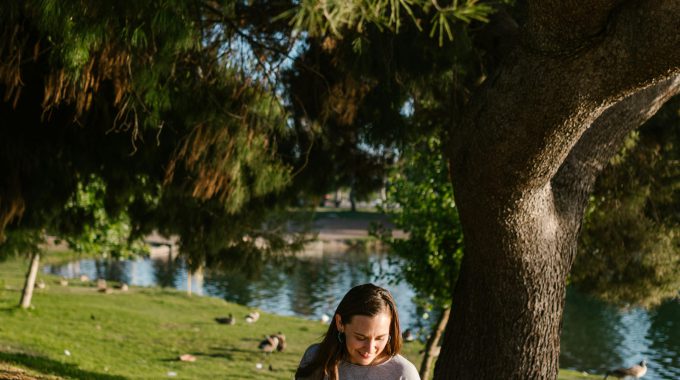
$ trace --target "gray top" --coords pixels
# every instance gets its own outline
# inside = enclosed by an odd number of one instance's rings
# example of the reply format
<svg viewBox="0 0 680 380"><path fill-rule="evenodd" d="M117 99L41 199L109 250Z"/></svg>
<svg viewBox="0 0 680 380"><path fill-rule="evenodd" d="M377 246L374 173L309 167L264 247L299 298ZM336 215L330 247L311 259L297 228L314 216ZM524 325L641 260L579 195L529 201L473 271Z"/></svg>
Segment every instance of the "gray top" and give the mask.
<svg viewBox="0 0 680 380"><path fill-rule="evenodd" d="M364 366L342 361L338 365L339 380L420 380L419 373L414 365L401 355L396 355L381 364ZM300 366L304 366L311 362L319 348L319 344L314 344L308 348L301 359Z"/></svg>

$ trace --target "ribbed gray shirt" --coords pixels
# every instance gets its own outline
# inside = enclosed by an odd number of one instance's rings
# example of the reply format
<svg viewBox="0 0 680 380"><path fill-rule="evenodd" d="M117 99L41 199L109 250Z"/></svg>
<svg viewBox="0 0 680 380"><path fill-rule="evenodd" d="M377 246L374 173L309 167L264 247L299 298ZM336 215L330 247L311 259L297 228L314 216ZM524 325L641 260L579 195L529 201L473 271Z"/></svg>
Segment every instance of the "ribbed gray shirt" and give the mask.
<svg viewBox="0 0 680 380"><path fill-rule="evenodd" d="M420 380L419 373L414 365L401 355L396 355L381 364L364 366L342 361L338 365L339 380ZM304 366L311 362L316 354L319 346L317 343L308 348L301 359L300 366Z"/></svg>

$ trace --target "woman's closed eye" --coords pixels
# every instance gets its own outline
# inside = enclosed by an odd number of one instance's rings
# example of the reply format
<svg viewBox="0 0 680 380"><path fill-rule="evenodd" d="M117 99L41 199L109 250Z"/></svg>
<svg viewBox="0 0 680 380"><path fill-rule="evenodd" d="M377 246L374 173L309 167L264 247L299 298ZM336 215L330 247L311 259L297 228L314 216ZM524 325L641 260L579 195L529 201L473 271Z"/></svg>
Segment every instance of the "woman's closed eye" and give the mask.
<svg viewBox="0 0 680 380"><path fill-rule="evenodd" d="M355 335L356 339L359 341L363 341L368 340L368 337L357 335ZM379 336L374 339L377 341L381 341L385 339L385 336Z"/></svg>

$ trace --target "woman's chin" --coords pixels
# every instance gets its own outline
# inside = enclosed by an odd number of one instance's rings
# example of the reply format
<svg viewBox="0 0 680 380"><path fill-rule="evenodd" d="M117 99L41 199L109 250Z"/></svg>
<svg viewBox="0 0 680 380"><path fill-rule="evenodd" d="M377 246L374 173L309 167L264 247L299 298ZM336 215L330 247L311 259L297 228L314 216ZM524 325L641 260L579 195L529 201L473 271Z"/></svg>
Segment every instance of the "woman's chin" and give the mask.
<svg viewBox="0 0 680 380"><path fill-rule="evenodd" d="M355 364L360 365L371 365L374 361L376 356L372 355L366 356L360 354L356 354L353 358L352 362Z"/></svg>

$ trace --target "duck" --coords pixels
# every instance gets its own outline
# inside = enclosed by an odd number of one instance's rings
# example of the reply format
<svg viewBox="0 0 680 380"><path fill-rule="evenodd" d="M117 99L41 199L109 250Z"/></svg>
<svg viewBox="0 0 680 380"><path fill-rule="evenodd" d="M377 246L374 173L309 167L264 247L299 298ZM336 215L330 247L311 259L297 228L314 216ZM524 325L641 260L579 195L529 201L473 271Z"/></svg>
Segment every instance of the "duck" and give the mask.
<svg viewBox="0 0 680 380"><path fill-rule="evenodd" d="M631 377L637 379L641 378L646 374L647 370L646 360L643 360L639 363L631 367L627 368L620 368L609 371L605 375L604 379L606 379L610 376L615 377L620 379L625 378Z"/></svg>
<svg viewBox="0 0 680 380"><path fill-rule="evenodd" d="M234 325L236 322L235 318L230 312L228 316L229 317L220 317L214 318L215 321L220 324Z"/></svg>
<svg viewBox="0 0 680 380"><path fill-rule="evenodd" d="M252 323L256 322L259 318L260 316L259 312L255 311L252 312L246 315L245 320L248 323Z"/></svg>
<svg viewBox="0 0 680 380"><path fill-rule="evenodd" d="M285 335L280 332L274 335L278 338L278 344L276 348L277 351L280 352L284 351L286 347L286 339Z"/></svg>
<svg viewBox="0 0 680 380"><path fill-rule="evenodd" d="M403 340L406 342L411 342L415 340L415 337L410 328L407 328L407 329L403 331L402 336Z"/></svg>
<svg viewBox="0 0 680 380"><path fill-rule="evenodd" d="M285 350L286 346L286 340L285 335L280 332L276 334L266 335L264 340L260 341L258 348L265 353L271 353L275 351L281 352Z"/></svg>
<svg viewBox="0 0 680 380"><path fill-rule="evenodd" d="M258 346L259 349L263 352L267 354L271 353L275 351L279 345L279 338L275 335L269 335L264 337L266 338L260 342Z"/></svg>

